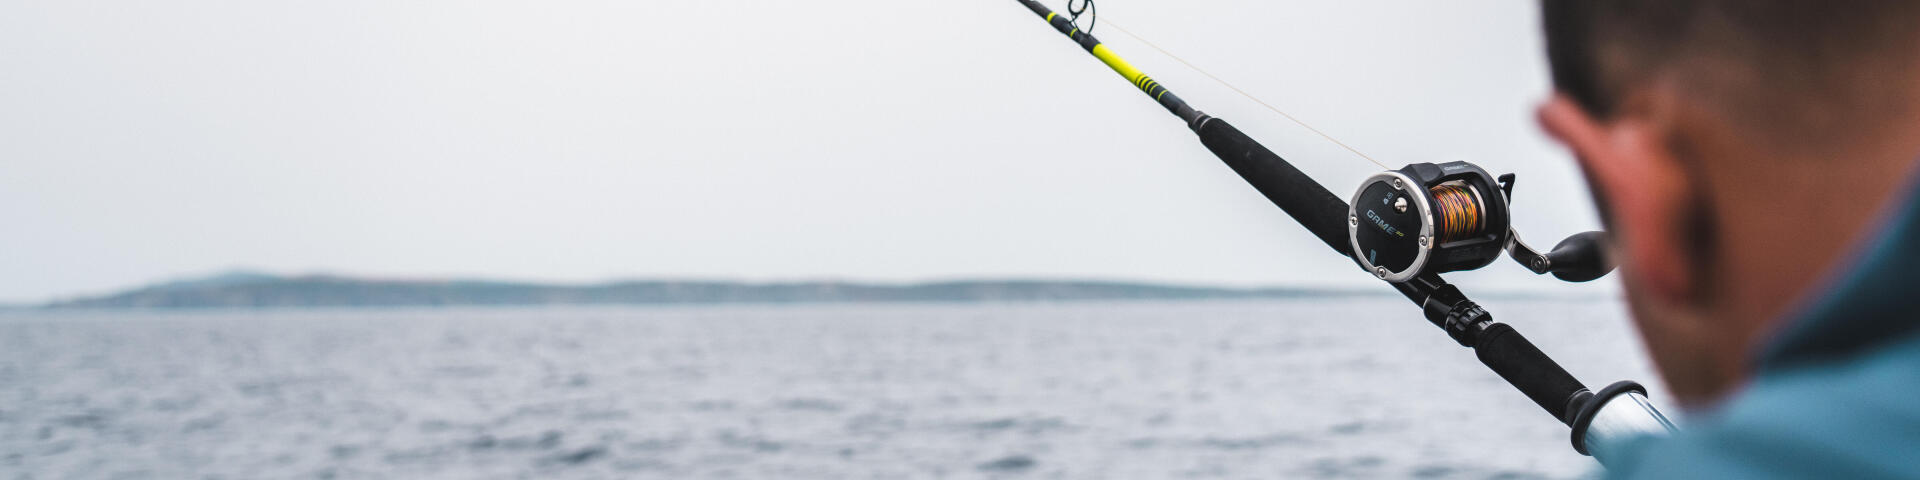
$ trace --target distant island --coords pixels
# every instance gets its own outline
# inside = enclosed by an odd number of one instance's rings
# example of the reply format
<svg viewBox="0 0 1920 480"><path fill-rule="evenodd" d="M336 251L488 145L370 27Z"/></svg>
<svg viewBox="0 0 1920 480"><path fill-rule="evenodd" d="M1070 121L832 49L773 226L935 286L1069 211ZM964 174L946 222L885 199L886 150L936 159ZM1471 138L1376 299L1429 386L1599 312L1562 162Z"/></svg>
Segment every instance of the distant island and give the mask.
<svg viewBox="0 0 1920 480"><path fill-rule="evenodd" d="M52 302L47 308L215 308L605 305L764 303L942 302L1048 302L1053 301L1259 299L1314 297L1393 295L1393 290L1385 288L1357 289L1266 288L1242 289L1108 281L1062 280L978 280L899 284L860 283L829 281L760 283L717 281L637 280L578 285L469 280L396 280L324 275L285 276L250 272L237 272L163 283L114 293Z"/></svg>

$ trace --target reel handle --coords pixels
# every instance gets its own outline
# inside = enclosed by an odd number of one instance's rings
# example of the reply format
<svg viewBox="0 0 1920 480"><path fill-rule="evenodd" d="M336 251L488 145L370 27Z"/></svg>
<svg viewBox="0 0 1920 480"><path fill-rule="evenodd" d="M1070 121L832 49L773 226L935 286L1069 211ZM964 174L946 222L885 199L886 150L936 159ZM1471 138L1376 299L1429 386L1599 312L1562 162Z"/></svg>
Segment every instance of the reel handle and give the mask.
<svg viewBox="0 0 1920 480"><path fill-rule="evenodd" d="M1605 232L1589 231L1570 236L1560 242L1550 251L1544 254L1540 253L1521 240L1517 233L1511 234L1507 249L1511 257L1536 274L1552 273L1555 277L1567 282L1585 282L1600 278L1613 270L1615 264L1607 253L1608 236Z"/></svg>

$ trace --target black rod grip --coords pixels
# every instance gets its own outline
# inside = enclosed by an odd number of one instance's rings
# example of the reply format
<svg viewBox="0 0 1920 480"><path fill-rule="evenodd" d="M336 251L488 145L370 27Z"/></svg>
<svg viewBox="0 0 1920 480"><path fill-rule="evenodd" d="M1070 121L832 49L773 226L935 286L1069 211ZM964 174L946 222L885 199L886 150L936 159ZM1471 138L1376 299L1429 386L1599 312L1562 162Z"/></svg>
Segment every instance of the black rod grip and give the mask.
<svg viewBox="0 0 1920 480"><path fill-rule="evenodd" d="M1193 126L1203 144L1257 190L1342 256L1351 258L1347 220L1348 204L1291 164L1223 120L1209 117L1200 117L1198 125Z"/></svg>
<svg viewBox="0 0 1920 480"><path fill-rule="evenodd" d="M1578 410L1575 399L1581 393L1586 391L1585 386L1510 326L1500 323L1493 323L1478 333L1473 347L1477 356L1483 363L1545 410L1570 426Z"/></svg>

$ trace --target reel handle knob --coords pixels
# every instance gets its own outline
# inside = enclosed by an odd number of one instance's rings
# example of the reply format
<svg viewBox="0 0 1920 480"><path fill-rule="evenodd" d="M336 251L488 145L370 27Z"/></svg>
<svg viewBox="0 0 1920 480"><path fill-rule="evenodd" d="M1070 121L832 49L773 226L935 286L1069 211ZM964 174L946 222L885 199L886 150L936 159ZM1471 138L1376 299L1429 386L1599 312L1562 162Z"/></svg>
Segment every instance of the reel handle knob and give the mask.
<svg viewBox="0 0 1920 480"><path fill-rule="evenodd" d="M1559 243L1545 255L1548 263L1548 270L1556 277L1567 282L1586 282L1602 277L1613 270L1615 265L1607 253L1608 238L1605 232L1589 231L1570 236Z"/></svg>

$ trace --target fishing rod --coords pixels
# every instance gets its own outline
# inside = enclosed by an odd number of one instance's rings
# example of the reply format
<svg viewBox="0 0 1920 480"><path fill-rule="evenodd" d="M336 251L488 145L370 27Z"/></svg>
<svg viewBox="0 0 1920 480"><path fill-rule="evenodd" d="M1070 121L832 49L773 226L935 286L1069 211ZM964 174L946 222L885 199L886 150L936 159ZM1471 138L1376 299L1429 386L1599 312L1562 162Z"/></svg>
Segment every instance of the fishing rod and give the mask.
<svg viewBox="0 0 1920 480"><path fill-rule="evenodd" d="M1224 120L1204 114L1123 59L1076 23L1090 1L1062 16L1034 0L1017 0L1185 123L1209 151L1331 249L1387 283L1421 308L1426 319L1461 345L1473 349L1477 359L1570 429L1574 450L1606 464L1611 454L1603 447L1632 436L1666 434L1675 428L1650 402L1644 387L1633 381L1616 382L1594 393L1509 325L1493 321L1492 315L1440 277L1440 273L1478 269L1494 262L1503 252L1535 273L1577 282L1596 279L1611 271L1612 263L1603 255L1604 233L1587 232L1570 236L1548 252L1539 252L1521 241L1512 228L1508 205L1515 179L1511 173L1495 178L1471 162L1418 163L1369 176L1349 201L1342 200L1306 174Z"/></svg>

